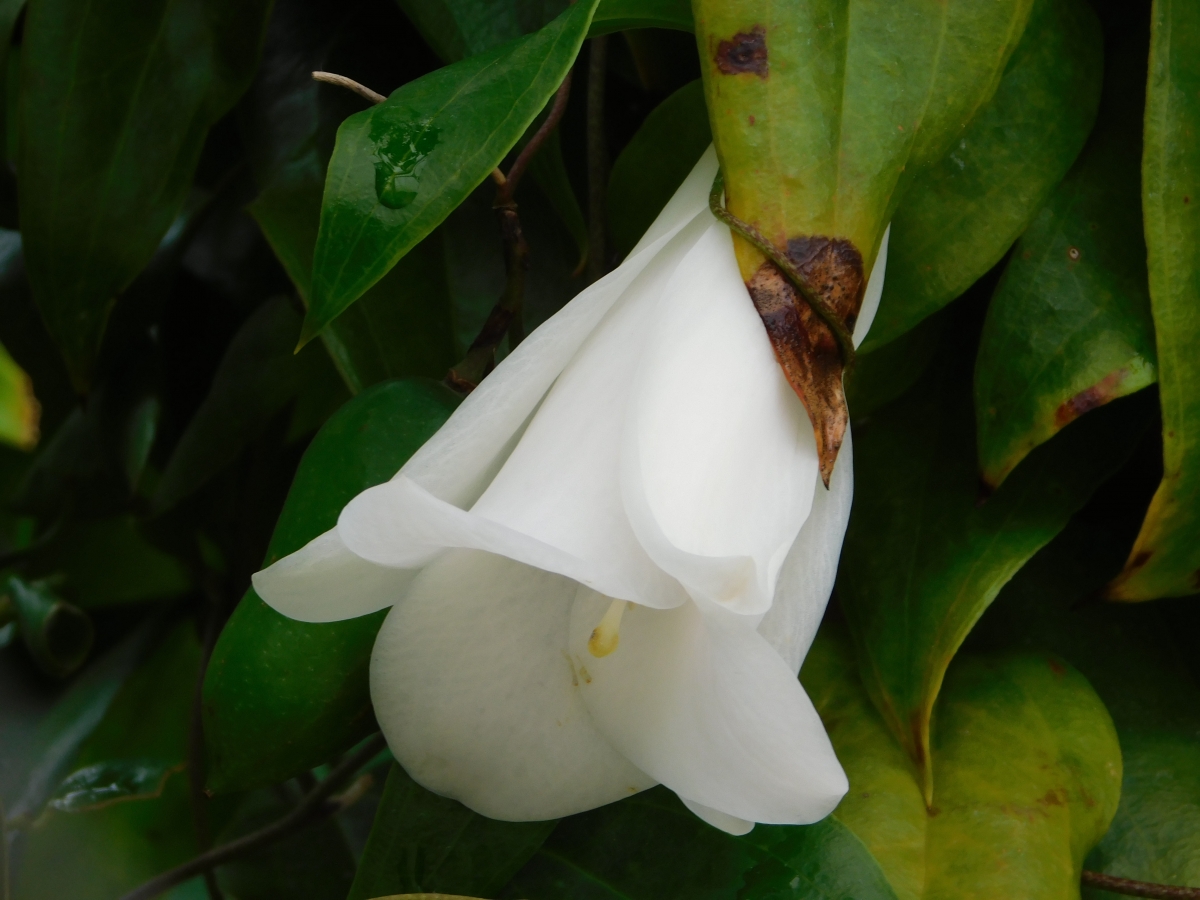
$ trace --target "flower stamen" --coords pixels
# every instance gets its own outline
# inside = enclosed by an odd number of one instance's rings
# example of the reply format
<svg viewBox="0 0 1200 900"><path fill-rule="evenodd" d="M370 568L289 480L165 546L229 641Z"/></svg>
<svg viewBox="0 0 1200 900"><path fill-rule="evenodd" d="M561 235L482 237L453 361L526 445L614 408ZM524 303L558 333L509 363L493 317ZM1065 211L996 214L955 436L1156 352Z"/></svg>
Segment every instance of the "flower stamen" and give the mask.
<svg viewBox="0 0 1200 900"><path fill-rule="evenodd" d="M588 642L588 650L594 657L601 658L610 654L617 649L619 642L619 631L620 623L628 601L620 600L613 600L600 622L592 632Z"/></svg>

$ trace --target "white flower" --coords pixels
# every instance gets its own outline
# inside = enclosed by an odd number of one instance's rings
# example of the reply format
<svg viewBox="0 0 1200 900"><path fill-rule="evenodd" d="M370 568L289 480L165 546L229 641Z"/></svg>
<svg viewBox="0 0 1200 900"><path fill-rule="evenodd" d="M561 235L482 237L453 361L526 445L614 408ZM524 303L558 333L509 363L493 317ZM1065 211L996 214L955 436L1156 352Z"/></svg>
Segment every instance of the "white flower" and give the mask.
<svg viewBox="0 0 1200 900"><path fill-rule="evenodd" d="M848 787L813 705L796 678L831 591L852 495L851 447L848 433L829 491L819 486L813 428L782 372L737 268L729 230L713 218L706 203L717 165L711 147L623 265L582 293L520 345L389 482L363 492L344 509L335 528L253 578L260 597L287 616L319 623L393 607L377 637L370 670L374 711L396 757L416 781L491 818L545 820L606 804L661 782L710 824L742 834L756 823L809 823L830 813ZM868 287L855 338L865 334L881 292L886 243Z"/></svg>

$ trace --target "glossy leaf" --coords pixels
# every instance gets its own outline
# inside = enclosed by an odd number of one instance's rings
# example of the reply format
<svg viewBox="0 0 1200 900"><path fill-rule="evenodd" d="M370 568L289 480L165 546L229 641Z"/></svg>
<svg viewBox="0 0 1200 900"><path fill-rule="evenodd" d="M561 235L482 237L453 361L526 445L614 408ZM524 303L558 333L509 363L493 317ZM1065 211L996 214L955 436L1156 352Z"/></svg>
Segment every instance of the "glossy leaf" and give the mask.
<svg viewBox="0 0 1200 900"><path fill-rule="evenodd" d="M1200 277L1200 146L1194 138L1200 122L1200 7L1180 0L1158 0L1153 8L1142 170L1142 197L1152 311L1155 325L1160 399L1163 418L1164 474L1124 569L1107 591L1111 598L1123 600L1142 600L1200 592L1200 425L1200 359L1194 351L1200 336L1200 308L1196 303Z"/></svg>
<svg viewBox="0 0 1200 900"><path fill-rule="evenodd" d="M590 22L597 0L581 0L543 29L516 42L447 67L399 88L388 100L350 118L341 126L328 174L313 268L313 291L302 340L313 337L393 267L398 260L428 235L501 161L556 90L572 64Z"/></svg>
<svg viewBox="0 0 1200 900"><path fill-rule="evenodd" d="M220 792L274 783L321 764L369 732L373 722L367 680L370 653L385 611L337 623L313 624L288 619L265 604L249 589L220 635L204 684L204 715L210 786ZM272 537L265 565L291 553L334 525L343 506L364 489L387 480L439 428L457 403L458 397L439 384L417 380L383 382L357 396L331 417L306 450Z"/></svg>
<svg viewBox="0 0 1200 900"><path fill-rule="evenodd" d="M155 497L155 509L165 511L187 497L220 471L235 462L243 448L265 432L273 417L292 404L289 439L306 435L347 399L347 393L319 346L307 347L295 354L294 349L302 319L285 297L268 300L248 319L230 343L206 397L173 451Z"/></svg>
<svg viewBox="0 0 1200 900"><path fill-rule="evenodd" d="M1159 604L1134 606L1080 601L1102 586L1120 564L1127 542L1086 521L1074 523L1042 551L1013 579L981 621L970 642L979 648L1024 648L1054 651L1085 674L1111 713L1118 732L1124 761L1121 802L1112 826L1087 860L1087 868L1121 877L1170 885L1200 885L1200 685L1186 664L1185 651L1175 637L1180 628ZM1105 892L1084 891L1091 900L1115 897Z"/></svg>
<svg viewBox="0 0 1200 900"><path fill-rule="evenodd" d="M902 742L921 775L927 798L935 789L929 753L930 717L947 667L965 636L1002 587L1034 553L1056 535L1093 492L1132 452L1147 420L1147 406L1131 401L1084 418L1033 454L982 504L976 475L970 388L962 363L951 360L933 367L905 398L885 408L855 434L855 500L839 571L838 591L857 646L867 690L895 736Z"/></svg>
<svg viewBox="0 0 1200 900"><path fill-rule="evenodd" d="M28 375L15 363L4 347L0 344L0 441L22 449L30 449L36 444L39 433L40 409Z"/></svg>
<svg viewBox="0 0 1200 900"><path fill-rule="evenodd" d="M564 819L532 860L502 893L504 898L535 897L541 900L734 900L831 900L852 897L856 900L893 900L896 896L865 847L846 827L831 818L810 826L756 826L749 834L735 838L700 821L666 788L656 788L614 804Z"/></svg>
<svg viewBox="0 0 1200 900"><path fill-rule="evenodd" d="M1083 147L1095 117L1102 81L1103 40L1095 14L1084 0L1035 0L1026 29L992 98L979 111L947 154L936 164L917 176L892 219L887 275L878 313L862 349L865 354L892 340L960 295L999 260L1030 222Z"/></svg>
<svg viewBox="0 0 1200 900"><path fill-rule="evenodd" d="M616 250L623 257L630 252L712 141L701 81L696 80L681 88L666 99L650 113L613 165L607 190L608 227Z"/></svg>
<svg viewBox="0 0 1200 900"><path fill-rule="evenodd" d="M416 893L459 894L493 897L543 843L556 822L503 822L478 815L454 800L436 795L413 782L400 766L393 764L348 900L368 900L390 894Z"/></svg>
<svg viewBox="0 0 1200 900"><path fill-rule="evenodd" d="M107 762L93 763L74 772L63 781L49 802L50 808L63 812L86 812L121 801L151 799L162 796L168 777L179 772L179 767L165 764L161 761L121 759Z"/></svg>
<svg viewBox="0 0 1200 900"><path fill-rule="evenodd" d="M974 374L980 469L987 484L996 487L1029 452L1086 411L1152 384L1156 377L1154 338L1147 287L1139 189L1140 133L1143 99L1140 83L1146 56L1136 37L1110 59L1107 92L1096 131L1080 159L1018 241L988 309Z"/></svg>
<svg viewBox="0 0 1200 900"><path fill-rule="evenodd" d="M904 753L892 739L855 675L849 642L827 624L808 657L801 676L824 721L852 786L832 817L857 834L879 862L901 900L1019 897L1040 900L1076 897L1084 855L1102 838L1117 807L1121 780L1121 751L1111 719L1099 698L1080 674L1049 654L1016 654L960 657L947 673L932 750L937 785L928 808Z"/></svg>
<svg viewBox="0 0 1200 900"><path fill-rule="evenodd" d="M208 128L233 104L252 78L270 3L265 0L125 0L98 6L84 0L46 0L30 4L23 31L20 106L20 220L30 281L47 326L62 352L78 389L86 387L113 302L149 260L185 200Z"/></svg>
<svg viewBox="0 0 1200 900"><path fill-rule="evenodd" d="M81 900L108 900L122 895L156 874L193 856L197 851L191 820L186 778L179 774L169 778L159 795L102 805L87 811L50 810L27 831L20 869L14 889L14 900L72 897ZM181 622L121 689L97 728L80 748L73 764L79 770L114 760L154 758L181 773L185 755L191 704L201 652L191 622Z"/></svg>
<svg viewBox="0 0 1200 900"><path fill-rule="evenodd" d="M335 39L344 33L352 8L319 15L302 2L277 2L275 7L260 74L242 102L247 139L261 192L248 207L306 305L310 303L313 256L320 220L321 197L338 122L364 105L360 99L344 90L314 83L310 71L327 68ZM446 281L442 269L442 240L436 232L420 244L322 333L323 343L353 394L383 380L411 375L442 377L455 360Z"/></svg>

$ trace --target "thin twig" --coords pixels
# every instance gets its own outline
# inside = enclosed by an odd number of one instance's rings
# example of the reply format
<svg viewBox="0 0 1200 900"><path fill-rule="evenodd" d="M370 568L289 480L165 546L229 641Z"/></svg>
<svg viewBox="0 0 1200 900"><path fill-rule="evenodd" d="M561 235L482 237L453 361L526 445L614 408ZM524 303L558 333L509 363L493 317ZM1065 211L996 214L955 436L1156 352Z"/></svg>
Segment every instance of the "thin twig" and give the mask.
<svg viewBox="0 0 1200 900"><path fill-rule="evenodd" d="M587 154L589 243L588 276L590 282L603 276L607 271L605 207L608 165L604 110L605 96L607 36L601 36L590 40L587 103Z"/></svg>
<svg viewBox="0 0 1200 900"><path fill-rule="evenodd" d="M557 90L549 113L543 123L522 149L508 171L505 181L500 187L506 192L506 199L511 201L518 185L530 162L562 119L567 107L571 86L572 74L569 69L567 74Z"/></svg>
<svg viewBox="0 0 1200 900"><path fill-rule="evenodd" d="M1081 881L1083 885L1123 895L1147 898L1155 900L1200 900L1200 888L1156 884L1117 877L1091 871L1083 870Z"/></svg>
<svg viewBox="0 0 1200 900"><path fill-rule="evenodd" d="M376 734L355 752L341 761L317 787L304 796L293 810L272 824L201 854L189 861L154 878L124 896L121 900L151 900L168 890L189 880L207 870L270 845L343 808L343 804L329 802L337 788L382 750L386 744L381 734Z"/></svg>
<svg viewBox="0 0 1200 900"><path fill-rule="evenodd" d="M345 88L352 91L372 103L377 104L385 101L386 97L345 76L334 73L319 71L313 71L312 78L317 81Z"/></svg>
<svg viewBox="0 0 1200 900"><path fill-rule="evenodd" d="M730 212L721 201L724 188L723 173L718 170L710 192L709 205L713 215L761 252L776 265L800 295L832 331L841 351L843 364L846 369L852 368L855 360L855 351L852 335L835 313L825 302L789 258L769 241L755 226L742 220Z"/></svg>

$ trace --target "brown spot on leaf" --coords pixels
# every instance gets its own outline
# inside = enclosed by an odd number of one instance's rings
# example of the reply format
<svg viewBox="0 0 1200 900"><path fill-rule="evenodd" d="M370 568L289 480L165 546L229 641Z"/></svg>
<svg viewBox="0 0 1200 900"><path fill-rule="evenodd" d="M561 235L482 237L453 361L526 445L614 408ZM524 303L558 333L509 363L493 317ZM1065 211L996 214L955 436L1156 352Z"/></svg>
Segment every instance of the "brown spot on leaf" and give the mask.
<svg viewBox="0 0 1200 900"><path fill-rule="evenodd" d="M1146 565L1153 555L1153 551L1149 551L1143 550L1134 556L1127 565L1127 571L1131 572L1140 568Z"/></svg>
<svg viewBox="0 0 1200 900"><path fill-rule="evenodd" d="M1048 662L1050 669L1055 676L1062 677L1066 672L1065 668L1061 663L1051 658Z"/></svg>
<svg viewBox="0 0 1200 900"><path fill-rule="evenodd" d="M764 324L778 360L792 388L804 404L814 427L822 479L827 488L848 422L848 413L842 382L844 365L836 336L773 263L766 260L746 285ZM787 256L836 315L851 329L861 307L865 286L861 253L848 240L818 236L804 236L788 240Z"/></svg>
<svg viewBox="0 0 1200 900"><path fill-rule="evenodd" d="M940 808L934 806L930 806L927 811L928 816L931 818L938 816L941 812Z"/></svg>
<svg viewBox="0 0 1200 900"><path fill-rule="evenodd" d="M1200 591L1200 569L1196 569L1192 574L1189 579L1192 587Z"/></svg>
<svg viewBox="0 0 1200 900"><path fill-rule="evenodd" d="M1118 390L1128 374L1127 370L1122 368L1106 376L1098 383L1078 393L1064 402L1055 410L1055 426L1061 428L1085 413L1115 399Z"/></svg>
<svg viewBox="0 0 1200 900"><path fill-rule="evenodd" d="M1065 805L1067 798L1067 794L1065 790L1061 789L1057 790L1053 789L1048 789L1044 796L1037 801L1041 804L1055 806L1061 806Z"/></svg>
<svg viewBox="0 0 1200 900"><path fill-rule="evenodd" d="M756 120L754 115L748 115L748 124L751 126L755 125Z"/></svg>
<svg viewBox="0 0 1200 900"><path fill-rule="evenodd" d="M753 74L765 80L768 78L768 57L765 36L765 31L761 25L756 25L748 32L739 32L730 39L719 41L714 57L718 69L724 74Z"/></svg>

